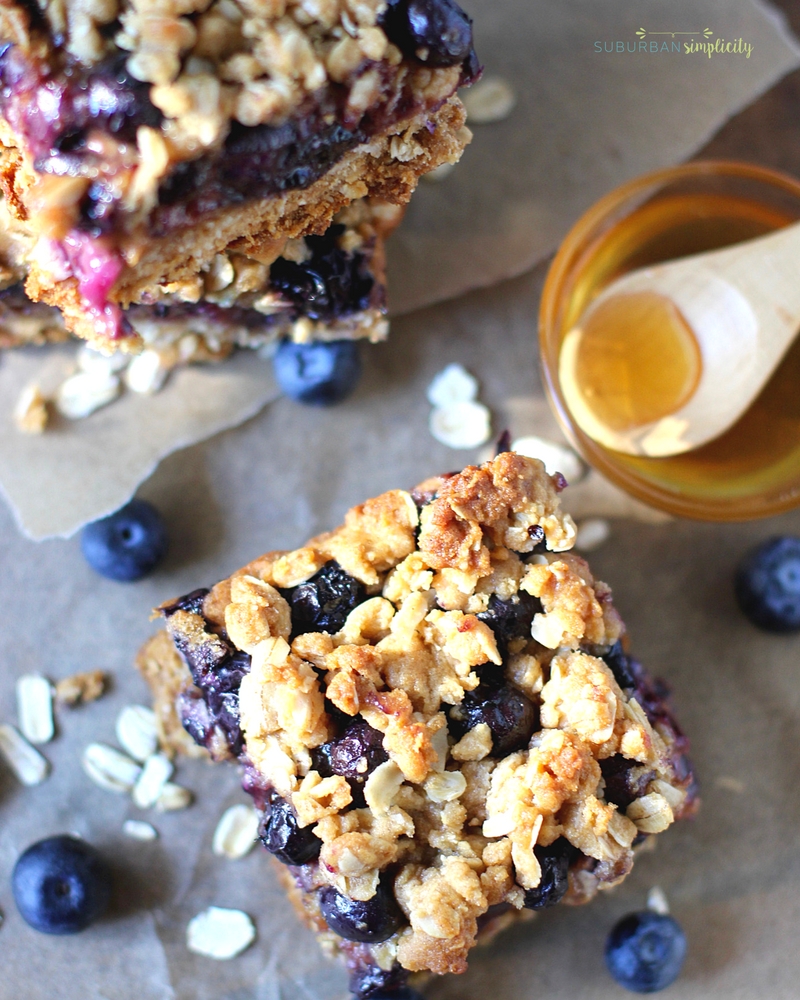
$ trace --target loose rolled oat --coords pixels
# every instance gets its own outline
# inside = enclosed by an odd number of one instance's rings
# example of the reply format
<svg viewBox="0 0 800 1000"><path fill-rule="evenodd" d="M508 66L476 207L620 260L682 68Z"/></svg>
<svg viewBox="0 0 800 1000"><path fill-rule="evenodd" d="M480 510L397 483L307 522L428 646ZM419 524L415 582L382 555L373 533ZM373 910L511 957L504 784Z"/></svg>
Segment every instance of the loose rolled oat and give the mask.
<svg viewBox="0 0 800 1000"><path fill-rule="evenodd" d="M260 839L276 859L292 902L329 951L343 953L351 973L351 990L398 985L410 972L461 972L477 939L507 919L563 901L579 904L626 878L638 846L696 808L696 793L685 741L658 686L629 654L627 638L607 585L595 579L586 562L568 551L575 541L576 527L559 506L564 477L547 473L541 461L506 451L490 462L374 498L348 512L343 525L290 552L268 552L210 589L198 590L160 606L170 638L148 644L146 675L162 707L169 696L174 716L215 760L238 760L260 818Z"/></svg>

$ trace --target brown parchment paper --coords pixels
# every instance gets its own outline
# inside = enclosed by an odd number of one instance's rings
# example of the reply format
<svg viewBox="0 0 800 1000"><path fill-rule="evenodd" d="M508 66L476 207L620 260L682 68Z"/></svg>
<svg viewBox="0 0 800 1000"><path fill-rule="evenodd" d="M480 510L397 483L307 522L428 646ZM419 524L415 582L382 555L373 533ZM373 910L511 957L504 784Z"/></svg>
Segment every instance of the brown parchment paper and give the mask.
<svg viewBox="0 0 800 1000"><path fill-rule="evenodd" d="M410 486L431 473L458 467L474 455L449 451L429 437L425 387L445 362L459 361L481 377L481 396L493 410L496 427L526 432L523 421L542 404L536 361L535 318L543 270L398 320L391 342L368 352L366 378L354 398L323 416L281 399L240 427L166 458L142 490L166 515L173 545L166 563L153 577L134 585L115 584L93 575L80 556L77 539L30 542L17 533L10 512L0 508L0 604L4 612L0 651L0 719L14 721L13 684L18 674L35 669L56 680L80 669L102 667L113 674L114 690L96 704L58 714L58 738L44 748L54 772L38 789L21 789L0 765L0 1000L346 1000L343 971L325 960L283 900L263 850L234 863L211 855L213 826L226 806L245 799L234 767L181 762L175 779L193 789L197 803L185 812L165 815L135 810L129 800L95 788L78 768L79 753L90 740L114 741L113 722L122 705L147 699L144 684L130 666L136 649L156 626L148 621L149 608L168 597L217 580L263 550L294 546L340 521L346 507L393 486ZM627 883L583 909L559 908L504 934L491 947L474 953L467 974L425 986L426 1000L622 1000L627 995L608 978L601 959L605 935L619 915L643 906L648 888L661 885L689 936L689 956L682 978L664 995L672 1000L788 1000L797 996L800 953L794 945L800 896L800 681L800 638L760 634L736 611L731 590L732 569L747 547L775 532L800 532L800 512L764 523L721 525L613 520L611 540L589 557L596 573L611 584L640 659L671 682L680 719L690 735L704 800L700 816L661 835L656 851L641 855ZM112 916L80 935L61 939L39 935L21 923L11 898L8 878L19 851L41 836L74 830L100 846L115 865L117 886ZM258 941L242 956L224 964L189 954L183 945L187 920L210 904L243 908L257 921ZM125 817L152 821L161 837L149 845L126 840L120 830Z"/></svg>
<svg viewBox="0 0 800 1000"><path fill-rule="evenodd" d="M396 315L523 272L552 251L581 212L603 193L640 172L679 161L696 151L719 125L800 62L800 48L773 9L755 0L562 0L469 0L478 50L488 73L505 77L516 90L517 104L507 121L474 127L474 140L458 167L443 181L421 183L402 226L389 243L390 305ZM110 512L126 500L164 455L240 423L277 396L269 362L247 352L220 368L207 367L179 373L158 396L146 400L130 395L83 421L64 423L35 442L14 430L10 415L18 394L44 364L49 379L64 357L42 361L36 351L22 357L8 352L0 358L0 489L11 505L20 528L32 538L70 535L86 522ZM639 45L638 29L644 31L646 44L700 39L706 27L713 39L740 40L752 46L752 56L627 52L627 45ZM696 32L672 38L652 32ZM616 48L613 53L595 51L596 43Z"/></svg>

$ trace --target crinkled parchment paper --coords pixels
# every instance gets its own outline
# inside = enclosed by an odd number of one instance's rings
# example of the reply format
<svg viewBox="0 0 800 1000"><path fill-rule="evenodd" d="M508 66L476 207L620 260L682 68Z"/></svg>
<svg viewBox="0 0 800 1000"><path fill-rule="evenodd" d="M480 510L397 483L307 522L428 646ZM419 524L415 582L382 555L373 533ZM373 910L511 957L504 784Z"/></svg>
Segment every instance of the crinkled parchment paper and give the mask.
<svg viewBox="0 0 800 1000"><path fill-rule="evenodd" d="M550 252L582 211L607 190L642 171L680 161L697 149L720 124L798 64L798 46L771 9L754 0L591 0L470 0L479 52L488 72L508 79L518 95L517 105L505 122L474 127L475 139L458 168L442 181L421 183L402 228L390 242L390 291L394 313L401 313L524 272ZM85 420L63 425L36 441L19 435L9 419L17 395L42 363L34 351L29 355L0 357L0 485L23 531L33 538L69 535L84 523L117 508L151 472L162 456L241 422L277 396L268 361L244 353L220 368L197 368L174 376L161 394L149 400L129 396ZM700 32L707 27L715 38L742 39L753 46L751 55L690 56L673 53L595 52L595 42L638 44L637 29L647 32L647 42L666 39L652 32ZM46 366L64 364L60 355Z"/></svg>
<svg viewBox="0 0 800 1000"><path fill-rule="evenodd" d="M167 457L141 491L166 514L172 545L166 563L150 578L133 585L116 584L93 575L81 558L77 539L31 542L17 533L10 512L0 507L0 605L4 609L0 665L0 721L14 721L13 684L19 674L36 669L55 681L77 670L102 667L113 674L113 691L92 705L58 714L58 738L42 749L54 766L50 778L36 789L21 789L0 763L0 1000L346 1000L346 980L341 968L325 960L284 900L263 849L237 862L212 856L211 839L217 819L229 804L245 801L235 767L179 762L176 779L194 791L196 804L182 813L139 812L128 799L97 789L78 767L81 750L91 740L114 742L114 719L123 705L147 700L146 688L130 665L138 647L156 626L147 620L153 604L221 578L263 550L293 547L340 521L347 507L389 488L405 486L473 459L474 452L454 453L430 438L425 390L436 371L456 360L480 376L482 398L493 411L496 431L508 425L514 434L542 428L534 320L544 267L510 282L398 319L391 341L368 352L365 380L353 399L323 415L280 399L244 425ZM788 1000L797 996L800 954L794 943L800 910L800 789L797 778L800 731L800 638L759 634L735 609L731 587L732 570L744 549L772 533L800 532L800 512L770 522L738 525L612 521L610 540L590 556L595 573L610 583L640 659L672 683L680 719L691 737L704 800L699 819L666 832L653 853L642 854L629 881L583 909L559 908L501 936L491 948L473 954L467 974L425 986L427 1000L623 1000L603 968L604 936L618 917L643 905L649 887L661 885L689 936L689 957L682 978L668 991L671 1000ZM19 851L44 835L75 830L102 848L115 866L116 892L110 918L69 939L41 936L22 923L10 898L9 875ZM184 945L187 921L210 904L244 909L255 919L259 938L243 956L222 963L189 954ZM155 843L127 841L120 829L128 817L147 819L160 831Z"/></svg>

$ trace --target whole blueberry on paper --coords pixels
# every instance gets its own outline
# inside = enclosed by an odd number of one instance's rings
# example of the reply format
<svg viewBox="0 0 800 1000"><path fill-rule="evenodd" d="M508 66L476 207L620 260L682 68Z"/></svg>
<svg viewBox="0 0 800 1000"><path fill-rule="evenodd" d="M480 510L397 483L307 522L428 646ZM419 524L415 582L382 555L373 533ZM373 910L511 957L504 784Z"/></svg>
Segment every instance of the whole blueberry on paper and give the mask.
<svg viewBox="0 0 800 1000"><path fill-rule="evenodd" d="M168 543L167 532L161 515L152 505L142 500L134 499L112 515L87 525L81 533L81 546L83 554L90 566L101 575L117 581L130 582L141 579L154 569L166 554Z"/></svg>
<svg viewBox="0 0 800 1000"><path fill-rule="evenodd" d="M357 342L350 340L343 340L300 344L285 340L279 346L273 358L275 376L281 390L293 400L312 405L330 405L341 401L353 392L361 376L361 363Z"/></svg>
<svg viewBox="0 0 800 1000"><path fill-rule="evenodd" d="M12 874L12 890L17 907L24 920L36 930L50 934L69 934L83 930L101 916L108 904L110 892L110 878L105 863L94 848L82 840L66 835L59 835L42 840L30 846L18 859Z"/></svg>
<svg viewBox="0 0 800 1000"><path fill-rule="evenodd" d="M657 992L672 984L680 973L686 954L686 937L679 924L672 917L648 910L628 915L615 925L608 938L605 951L606 964L613 978L621 985L632 992L645 993Z"/></svg>
<svg viewBox="0 0 800 1000"><path fill-rule="evenodd" d="M735 579L735 592L741 610L754 624L763 629L776 632L788 632L800 629L800 538L786 536L769 539L747 554L738 567Z"/></svg>

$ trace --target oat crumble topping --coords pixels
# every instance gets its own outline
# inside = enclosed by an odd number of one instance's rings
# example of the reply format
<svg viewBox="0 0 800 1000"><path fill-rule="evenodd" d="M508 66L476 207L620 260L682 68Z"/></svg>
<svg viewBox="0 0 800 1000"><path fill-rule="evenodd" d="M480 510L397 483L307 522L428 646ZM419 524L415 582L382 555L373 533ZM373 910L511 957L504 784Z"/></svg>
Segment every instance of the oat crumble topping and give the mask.
<svg viewBox="0 0 800 1000"><path fill-rule="evenodd" d="M291 896L327 949L344 953L356 983L376 974L393 983L411 971L461 972L482 928L498 914L560 901L584 902L631 871L634 846L696 808L696 794L685 739L665 703L665 693L627 653L627 639L607 585L594 579L585 561L567 552L575 537L574 523L558 506L563 477L547 475L541 462L508 451L481 466L427 481L411 493L393 490L350 510L342 526L291 552L268 552L208 591L202 590L160 607L175 648L167 654L172 671L166 687L155 660L148 676L162 706L175 703L176 675L183 677L176 717L215 759L239 757L262 820L263 841L284 863ZM341 925L341 907L384 906L387 878L400 916L375 941ZM555 899L547 866L553 851L561 852L570 871ZM225 692L235 695L237 713L221 705Z"/></svg>

